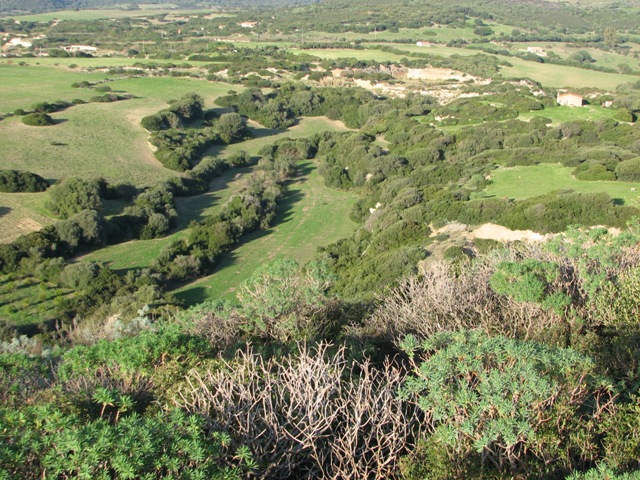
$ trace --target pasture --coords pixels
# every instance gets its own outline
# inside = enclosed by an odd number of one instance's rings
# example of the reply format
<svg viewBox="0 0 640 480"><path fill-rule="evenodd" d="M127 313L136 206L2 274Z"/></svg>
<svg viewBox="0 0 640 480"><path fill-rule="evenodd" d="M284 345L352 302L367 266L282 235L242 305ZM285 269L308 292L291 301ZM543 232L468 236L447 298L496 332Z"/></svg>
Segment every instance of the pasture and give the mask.
<svg viewBox="0 0 640 480"><path fill-rule="evenodd" d="M613 90L622 83L634 82L638 80L637 76L618 73L608 73L567 66L533 62L514 57L509 57L502 55L496 55L501 59L509 62L512 66L503 66L500 70L500 76L507 78L530 78L546 87L559 88L565 87L582 88L598 88L606 90ZM356 58L360 60L374 60L382 62L388 61L399 62L405 55L376 50L385 44L378 45L371 45L367 50L353 49L334 49L300 50L295 53L302 52L317 56L324 59L334 60L338 58ZM446 56L457 55L468 56L482 54L481 51L465 48L448 47L441 45L436 45L432 47L421 47L410 45L393 43L386 46L392 46L404 52Z"/></svg>
<svg viewBox="0 0 640 480"><path fill-rule="evenodd" d="M38 326L43 323L57 319L60 304L69 296L73 294L71 290L54 286L27 276L3 275L0 278L0 318L14 326L27 331L32 334L37 332Z"/></svg>
<svg viewBox="0 0 640 480"><path fill-rule="evenodd" d="M603 192L609 194L612 198L622 200L626 204L632 206L640 206L640 183L609 181L581 181L574 178L571 174L573 169L556 164L541 164L533 166L501 167L491 173L493 183L485 189L486 196L505 197L517 200L541 195L558 190L571 189L580 193L596 193Z"/></svg>
<svg viewBox="0 0 640 480"><path fill-rule="evenodd" d="M147 141L148 134L140 125L140 119L167 106L167 101L195 91L204 97L207 107L213 107L214 99L230 90L230 85L187 78L161 77L146 77L117 80L109 83L114 92L133 94L136 98L110 103L91 103L74 106L51 115L58 124L46 127L25 126L17 116L6 118L0 122L0 169L16 169L33 171L52 182L66 177L79 176L86 178L104 177L113 182L130 182L139 187L148 186L177 175L174 171L166 169L155 159ZM0 111L12 111L18 108L30 109L37 102L91 98L97 94L93 90L70 88L71 83L83 80L94 81L105 79L103 74L82 74L72 71L53 68L4 65L0 69L7 81L0 95ZM0 219L1 243L9 242L23 233L27 233L53 221L43 206L48 194L0 194Z"/></svg>
<svg viewBox="0 0 640 480"><path fill-rule="evenodd" d="M638 80L638 76L615 73L607 73L568 66L539 63L502 55L495 55L513 66L501 66L500 76L507 78L528 78L541 83L544 87L560 88L564 87L583 88L598 88L608 90L612 90L622 83L634 82ZM419 47L414 45L396 44L387 44L405 52L438 55L447 57L455 54L465 56L480 54L489 55L477 50L436 45L429 47ZM344 56L351 56L359 59L396 60L387 56L392 54L380 51L377 57L374 50L365 50L366 55L360 56L359 50L347 50L353 54ZM338 58L336 57L325 57L318 53L317 55L326 58ZM403 55L395 55L397 59Z"/></svg>
<svg viewBox="0 0 640 480"><path fill-rule="evenodd" d="M0 64L0 77L2 81L0 88L0 115L12 112L18 108L28 109L35 104L46 101L51 102L58 100L70 100L76 98L86 100L96 94L88 90L72 88L71 83L84 81L95 82L104 80L106 76L103 72L89 73L66 68L47 68L33 65L41 59L30 58L23 61L28 65L20 66L15 59L4 59Z"/></svg>
<svg viewBox="0 0 640 480"><path fill-rule="evenodd" d="M593 65L616 69L617 70L621 64L627 65L634 70L638 70L638 60L630 55L624 55L610 51L605 51L598 49L560 42L514 42L510 43L513 52L520 50L526 50L530 46L534 46L542 48L549 52L553 52L563 59L567 59L573 54L578 51L587 51L596 61Z"/></svg>
<svg viewBox="0 0 640 480"><path fill-rule="evenodd" d="M529 120L536 117L545 117L551 119L553 125L558 125L565 122L578 120L593 121L603 119L614 118L618 112L616 109L606 108L595 105L586 105L582 107L559 106L531 112L521 113L518 118L522 120Z"/></svg>

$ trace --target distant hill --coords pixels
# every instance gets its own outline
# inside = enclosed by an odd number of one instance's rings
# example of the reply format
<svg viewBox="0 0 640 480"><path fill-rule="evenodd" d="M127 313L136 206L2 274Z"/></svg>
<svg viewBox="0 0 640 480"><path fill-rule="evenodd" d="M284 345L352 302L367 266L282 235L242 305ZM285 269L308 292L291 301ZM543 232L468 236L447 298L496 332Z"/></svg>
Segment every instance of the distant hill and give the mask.
<svg viewBox="0 0 640 480"><path fill-rule="evenodd" d="M90 9L119 6L125 5L130 3L134 9L137 2L129 2L119 0L0 0L0 15L24 13L39 13L63 10ZM314 3L318 0L212 0L195 2L191 0L173 0L171 3L183 8L209 6L238 7L271 7ZM166 3L164 0L145 0L141 3L149 4Z"/></svg>

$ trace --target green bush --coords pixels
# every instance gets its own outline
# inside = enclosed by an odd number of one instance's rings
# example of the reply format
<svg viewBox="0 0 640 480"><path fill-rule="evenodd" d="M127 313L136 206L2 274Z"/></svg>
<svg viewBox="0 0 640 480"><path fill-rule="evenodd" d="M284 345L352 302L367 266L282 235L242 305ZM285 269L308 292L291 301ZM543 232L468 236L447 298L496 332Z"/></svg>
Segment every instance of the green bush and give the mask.
<svg viewBox="0 0 640 480"><path fill-rule="evenodd" d="M616 174L619 180L624 181L635 182L640 181L640 157L636 157L629 160L623 161L618 164L616 168Z"/></svg>
<svg viewBox="0 0 640 480"><path fill-rule="evenodd" d="M14 193L19 192L40 192L44 191L49 187L49 183L43 178L36 174L30 172L14 170L0 170L0 192Z"/></svg>
<svg viewBox="0 0 640 480"><path fill-rule="evenodd" d="M569 349L553 348L538 344L499 337L488 337L484 331L461 331L456 333L441 333L421 342L410 336L406 337L402 346L414 363L413 377L407 380L400 393L402 399L413 399L425 413L434 444L448 456L450 470L440 477L432 476L428 478L463 478L470 462L485 471L485 478L490 477L492 472L509 475L535 476L549 478L588 465L599 442L598 419L603 412L594 400L597 395L601 399L612 397L605 379L598 378L593 360Z"/></svg>
<svg viewBox="0 0 640 480"><path fill-rule="evenodd" d="M54 124L55 122L52 117L45 113L32 113L22 117L22 121L25 125L34 126L49 126Z"/></svg>
<svg viewBox="0 0 640 480"><path fill-rule="evenodd" d="M99 188L97 182L78 178L71 178L55 185L49 190L50 198L46 205L51 211L63 218L67 218L86 209L99 209L102 204Z"/></svg>
<svg viewBox="0 0 640 480"><path fill-rule="evenodd" d="M0 437L2 441L0 448L0 477L29 479L49 478L109 479L114 478L141 478L150 479L175 478L240 479L240 469L220 466L228 438L214 433L208 433L201 418L177 410L146 416L134 414L125 416L115 423L100 419L88 423L76 415L66 415L53 407L34 407L19 412L4 410L0 411Z"/></svg>

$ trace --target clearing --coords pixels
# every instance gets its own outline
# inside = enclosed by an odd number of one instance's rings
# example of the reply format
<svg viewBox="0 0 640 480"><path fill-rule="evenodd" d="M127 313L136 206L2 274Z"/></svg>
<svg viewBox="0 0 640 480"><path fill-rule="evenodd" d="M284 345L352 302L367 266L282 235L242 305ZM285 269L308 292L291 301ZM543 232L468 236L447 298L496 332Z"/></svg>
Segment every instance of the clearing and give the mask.
<svg viewBox="0 0 640 480"><path fill-rule="evenodd" d="M493 183L486 188L485 193L490 197L506 197L517 200L542 195L557 190L570 189L582 193L594 193L603 192L609 194L612 198L623 200L625 204L632 206L640 206L640 183L612 181L581 181L574 178L571 174L573 168L563 166L559 164L546 164L532 166L500 167L491 173Z"/></svg>

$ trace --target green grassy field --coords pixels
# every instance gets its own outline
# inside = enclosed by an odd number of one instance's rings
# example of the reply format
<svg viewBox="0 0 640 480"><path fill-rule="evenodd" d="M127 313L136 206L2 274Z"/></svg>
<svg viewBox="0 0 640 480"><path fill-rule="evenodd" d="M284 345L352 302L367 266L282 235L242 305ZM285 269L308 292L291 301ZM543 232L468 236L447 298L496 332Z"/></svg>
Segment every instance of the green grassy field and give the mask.
<svg viewBox="0 0 640 480"><path fill-rule="evenodd" d="M13 58L12 63L24 62L28 68L36 67L58 67L63 74L67 69L80 75L92 74L83 70L91 69L134 66L133 65L138 63L149 64L153 63L161 65L166 64L174 64L179 66L187 63L193 67L201 66L213 62L190 62L183 60L130 58L121 56L117 57L103 56L95 56L90 58L76 57L63 58L57 57L46 57L24 58L17 60ZM106 73L96 72L92 73L106 77ZM7 62L5 59L0 65ZM71 65L76 67L70 68Z"/></svg>
<svg viewBox="0 0 640 480"><path fill-rule="evenodd" d="M604 89L613 89L620 84L638 81L637 76L614 73L606 73L562 65L544 64L523 60L519 58L497 55L497 57L510 63L512 67L501 67L501 76L508 78L529 78L540 83L544 86L557 88L566 87L582 88L587 87L592 87ZM420 47L412 45L394 44L388 44L403 51L445 56L456 54L464 56L474 55L482 52L477 50L442 46L438 45L431 47ZM359 50L350 50L352 57L367 59L387 60L387 55L393 55L386 52L380 52L377 58L374 50L366 50L367 54L359 57ZM322 57L326 58L337 58L335 57Z"/></svg>
<svg viewBox="0 0 640 480"><path fill-rule="evenodd" d="M587 87L594 87L604 89L613 89L620 84L637 81L638 77L630 75L607 73L560 65L544 64L526 61L518 58L498 55L498 57L510 63L512 67L501 67L501 76L508 78L529 78L539 82L545 86L557 88L566 87L582 88ZM336 49L322 50L312 50L307 52L323 58L331 59L349 57L365 60L392 61L398 61L404 56L376 50L372 46L365 50ZM431 47L419 47L414 45L398 44L386 44L407 52L437 55L448 57L455 54L465 56L475 55L482 52L476 50L435 45Z"/></svg>
<svg viewBox="0 0 640 480"><path fill-rule="evenodd" d="M248 279L257 268L268 261L283 257L294 258L300 265L309 261L318 247L331 243L352 233L356 226L349 218L348 214L356 199L356 195L327 188L312 162L307 162L301 165L301 173L289 186L287 194L280 208L273 227L265 232L257 232L248 236L240 246L224 257L214 275L201 279L174 292L178 298L189 304L193 304L207 300L232 295L239 285Z"/></svg>
<svg viewBox="0 0 640 480"><path fill-rule="evenodd" d="M599 106L586 105L582 107L576 107L560 106L537 111L533 111L520 114L519 119L524 120L529 120L536 117L545 117L551 119L554 125L569 121L580 120L594 121L600 119L614 118L618 110L607 108Z"/></svg>
<svg viewBox="0 0 640 480"><path fill-rule="evenodd" d="M144 77L113 81L109 83L114 92L121 92L134 95L133 99L110 103L91 103L74 106L51 115L60 123L47 127L30 127L23 124L19 117L6 118L0 125L4 141L0 142L0 168L13 168L30 170L52 180L75 175L86 177L102 176L115 181L128 181L140 186L149 185L177 174L161 166L153 156L147 142L148 134L139 124L141 118L166 107L168 100L175 99L189 92L196 92L203 96L208 107L213 107L213 100L230 89L230 85L186 78L160 77ZM17 91L2 96L2 104L17 107L29 108L38 101L71 100L78 97L87 99L97 94L88 89L74 89L69 86L71 82L88 76L79 76L71 72L56 75L57 69L42 69L38 72L45 74L45 80L38 77L23 77L23 86ZM29 98L29 88L38 93L33 98ZM50 83L49 72L53 72L54 81ZM20 66L7 69L11 73ZM15 82L21 77L16 76L11 80Z"/></svg>
<svg viewBox="0 0 640 480"><path fill-rule="evenodd" d="M87 99L96 94L88 90L72 88L71 83L84 81L93 82L103 80L107 77L104 73L93 73L79 72L66 68L47 68L34 65L37 59L25 59L29 66L19 66L17 60L13 59L10 65L7 60L0 61L0 76L2 83L0 90L0 114L9 113L18 108L28 109L34 104L45 101L52 102L58 100L70 100L76 98Z"/></svg>
<svg viewBox="0 0 640 480"><path fill-rule="evenodd" d="M256 155L262 147L284 138L300 138L309 136L322 131L331 130L337 130L341 131L348 130L342 122L331 120L325 117L309 117L300 119L299 123L285 130L274 130L265 128L253 121L248 122L249 129L254 138L245 142L223 146L214 146L208 152L209 155L220 156L224 157L239 151L244 151L252 155Z"/></svg>
<svg viewBox="0 0 640 480"><path fill-rule="evenodd" d="M540 165L505 168L500 168L494 171L491 175L493 182L485 191L488 196L505 197L516 199L522 199L545 194L556 190L571 189L581 193L590 193L605 192L613 198L622 200L630 206L640 206L640 183L608 181L578 181L571 174L573 169L556 164L538 164Z"/></svg>
<svg viewBox="0 0 640 480"><path fill-rule="evenodd" d="M539 82L544 86L559 88L565 87L582 88L598 88L608 90L612 90L622 83L634 82L638 80L637 76L612 73L606 73L562 65L542 64L535 62L531 62L512 57L502 57L511 63L513 67L504 67L500 70L504 78L521 78L525 77Z"/></svg>
<svg viewBox="0 0 640 480"><path fill-rule="evenodd" d="M306 162L300 166L300 174L289 186L287 194L281 205L273 227L267 231L256 232L246 237L240 246L224 257L216 273L185 286L175 292L178 298L190 304L229 295L261 265L266 261L282 257L290 257L302 264L310 259L318 247L331 243L352 233L356 226L347 216L356 199L356 195L327 188L312 162ZM138 240L105 248L81 257L81 260L103 262L117 270L147 267L168 244L187 235L188 230L181 230L167 237L153 240ZM243 177L237 178L245 169L230 172L216 181L220 188L202 196L179 199L177 206L181 224L184 228L191 219L197 219L211 214L242 186Z"/></svg>
<svg viewBox="0 0 640 480"><path fill-rule="evenodd" d="M116 270L125 270L133 268L147 268L164 248L172 242L186 237L188 233L187 227L192 220L200 220L215 213L227 200L243 186L242 175L249 172L251 168L233 169L211 182L210 191L202 195L175 199L176 207L178 214L178 226L173 233L163 238L147 240L137 240L110 246L90 253L79 258L88 261L101 262Z"/></svg>
<svg viewBox="0 0 640 480"><path fill-rule="evenodd" d="M639 67L637 59L630 55L623 55L613 52L607 52L596 48L580 47L561 42L513 42L511 51L515 52L519 50L525 50L530 46L536 46L544 49L548 52L552 52L564 59L568 58L577 51L582 50L589 52L596 61L594 65L617 69L620 64L625 64L637 71Z"/></svg>
<svg viewBox="0 0 640 480"><path fill-rule="evenodd" d="M130 182L139 187L151 185L176 175L176 172L166 169L155 159L147 141L148 134L140 125L140 119L167 106L167 101L195 91L204 97L207 107L213 107L213 100L231 89L230 85L186 78L160 77L146 77L113 81L108 83L114 91L132 94L136 98L112 103L92 103L74 106L51 115L59 124L47 127L32 127L24 125L19 117L10 117L0 121L0 169L18 169L32 171L51 181L73 176L88 178L104 177L114 182ZM91 75L53 68L8 66L0 67L6 81L0 97L1 110L13 110L18 107L27 109L37 102L63 100L69 101L76 98L87 99L97 94L91 90L70 88L71 83L85 79L91 81L103 79L105 75ZM6 211L0 211L0 242L8 242L20 235L52 222L43 206L47 197L45 193L25 195L0 194L0 204ZM26 76L25 72L37 74Z"/></svg>
<svg viewBox="0 0 640 480"><path fill-rule="evenodd" d="M356 49L310 49L308 50L292 50L292 53L299 54L309 54L324 59L353 58L361 60L392 61L399 62L404 56L373 49L358 50Z"/></svg>

